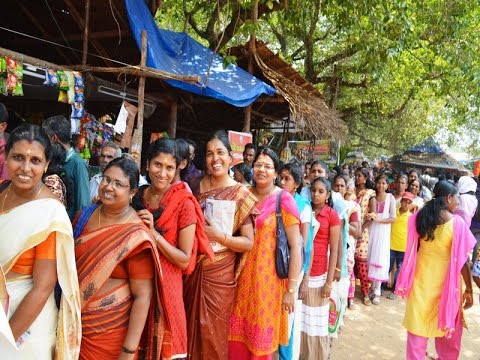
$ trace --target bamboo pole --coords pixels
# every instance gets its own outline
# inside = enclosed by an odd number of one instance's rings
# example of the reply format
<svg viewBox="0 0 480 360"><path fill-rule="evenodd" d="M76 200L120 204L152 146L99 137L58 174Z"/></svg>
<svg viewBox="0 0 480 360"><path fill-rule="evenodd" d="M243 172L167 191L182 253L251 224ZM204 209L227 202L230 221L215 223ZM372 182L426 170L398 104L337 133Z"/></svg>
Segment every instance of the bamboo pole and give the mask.
<svg viewBox="0 0 480 360"><path fill-rule="evenodd" d="M85 0L85 6L84 23L83 42L82 61L82 65L87 65L88 47L89 28L90 14L90 0Z"/></svg>
<svg viewBox="0 0 480 360"><path fill-rule="evenodd" d="M138 94L138 102L137 125L137 131L141 134L140 141L140 149L142 149L143 133L144 108L144 103L145 83L146 79L144 75L139 77ZM142 30L141 37L141 55L140 66L146 66L147 48L147 34L146 30ZM141 150L138 158L138 162L139 168L141 165Z"/></svg>

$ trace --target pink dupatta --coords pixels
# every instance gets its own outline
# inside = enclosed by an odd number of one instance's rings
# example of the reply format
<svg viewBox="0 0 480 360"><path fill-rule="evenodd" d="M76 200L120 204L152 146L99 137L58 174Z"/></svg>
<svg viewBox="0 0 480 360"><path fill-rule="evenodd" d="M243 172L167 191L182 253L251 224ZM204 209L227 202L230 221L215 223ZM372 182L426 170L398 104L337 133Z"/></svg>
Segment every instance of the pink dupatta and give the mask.
<svg viewBox="0 0 480 360"><path fill-rule="evenodd" d="M460 216L454 214L454 227L450 261L445 279L440 302L438 318L438 328L445 332L445 337L450 338L455 330L455 320L459 309L461 296L460 290L461 286L460 275L462 267L467 262L468 253L474 246L476 241L473 235L465 223ZM407 246L405 254L405 258L400 271L395 291L396 294L405 298L409 296L414 279L419 240L419 236L416 230L416 221L418 213L414 213L409 219L408 224L408 233Z"/></svg>
<svg viewBox="0 0 480 360"><path fill-rule="evenodd" d="M276 208L276 199L278 194L279 193L275 192L267 197L258 207L260 214L256 217L255 224L256 227L262 226L265 221L272 213L275 214ZM282 190L281 205L281 209L291 214L300 220L300 215L295 201L292 195L286 191Z"/></svg>

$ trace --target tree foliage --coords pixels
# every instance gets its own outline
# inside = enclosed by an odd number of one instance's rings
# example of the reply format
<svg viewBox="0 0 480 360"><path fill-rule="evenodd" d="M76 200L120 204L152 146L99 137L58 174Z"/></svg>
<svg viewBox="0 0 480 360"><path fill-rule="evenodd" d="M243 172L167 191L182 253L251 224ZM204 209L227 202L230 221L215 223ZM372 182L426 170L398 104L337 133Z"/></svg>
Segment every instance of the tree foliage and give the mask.
<svg viewBox="0 0 480 360"><path fill-rule="evenodd" d="M478 58L480 47L480 4L475 0L364 0L354 1L332 0L259 0L259 22L253 26L251 19L253 0L221 0L213 1L191 0L165 0L157 19L161 25L178 30L184 29L214 50L223 51L233 45L245 42L253 30L276 51L322 91L329 105L336 108L342 115L349 128L352 147L362 147L368 154L395 153L438 133L449 134L447 141L454 142L459 129L467 133L477 129L479 124L480 66Z"/></svg>

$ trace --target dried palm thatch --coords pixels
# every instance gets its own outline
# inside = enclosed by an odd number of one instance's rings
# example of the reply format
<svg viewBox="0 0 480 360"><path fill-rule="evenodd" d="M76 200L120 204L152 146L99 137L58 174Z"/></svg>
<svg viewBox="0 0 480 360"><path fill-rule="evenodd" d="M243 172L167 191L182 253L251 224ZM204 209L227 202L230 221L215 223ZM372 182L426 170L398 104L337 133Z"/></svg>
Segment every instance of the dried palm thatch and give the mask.
<svg viewBox="0 0 480 360"><path fill-rule="evenodd" d="M291 114L290 117L295 123L296 128L306 133L311 137L318 138L332 138L336 140L345 140L347 132L346 125L335 110L329 108L321 96L308 91L290 80L277 71L267 65L254 47L252 52L256 63L266 77L272 82L278 93L286 99L289 104Z"/></svg>

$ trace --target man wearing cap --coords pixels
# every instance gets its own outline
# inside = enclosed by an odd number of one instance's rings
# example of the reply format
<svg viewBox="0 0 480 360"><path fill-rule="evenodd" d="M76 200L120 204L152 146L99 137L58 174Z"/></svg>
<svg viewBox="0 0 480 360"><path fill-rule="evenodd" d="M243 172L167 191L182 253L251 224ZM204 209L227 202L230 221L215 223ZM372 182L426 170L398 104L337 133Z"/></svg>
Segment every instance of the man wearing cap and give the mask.
<svg viewBox="0 0 480 360"><path fill-rule="evenodd" d="M0 180L7 180L9 179L5 165L5 149L8 138L8 136L5 132L8 124L8 119L9 117L8 112L4 104L0 102Z"/></svg>
<svg viewBox="0 0 480 360"><path fill-rule="evenodd" d="M406 250L408 227L408 219L411 214L412 205L415 197L411 192L404 192L401 199L400 206L396 211L396 221L391 226L391 236L390 259L390 272L393 271L394 266L396 263L396 269L392 286L392 291L386 298L393 300L396 296L394 292L397 278L404 259L404 255Z"/></svg>

